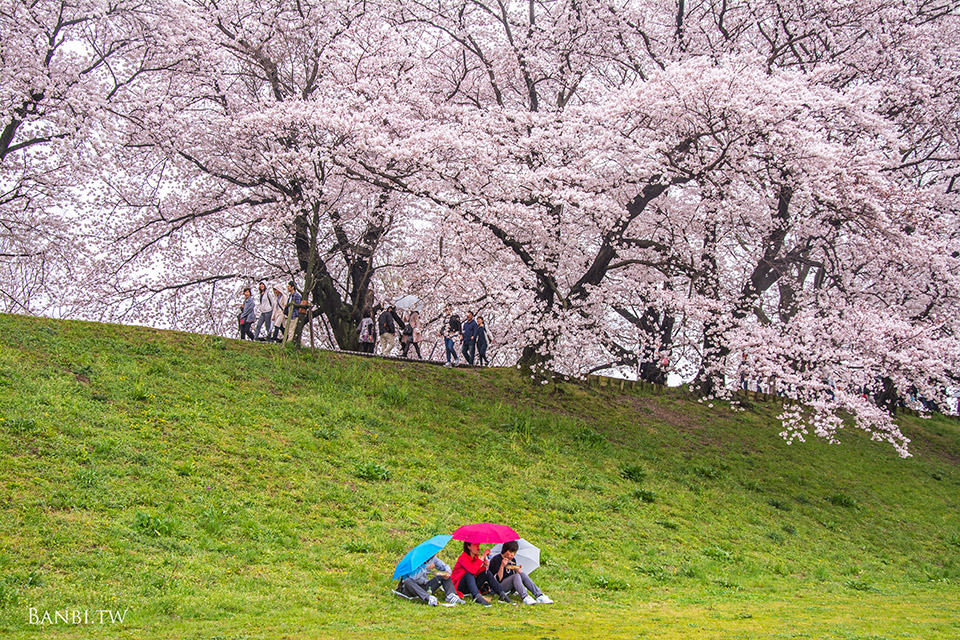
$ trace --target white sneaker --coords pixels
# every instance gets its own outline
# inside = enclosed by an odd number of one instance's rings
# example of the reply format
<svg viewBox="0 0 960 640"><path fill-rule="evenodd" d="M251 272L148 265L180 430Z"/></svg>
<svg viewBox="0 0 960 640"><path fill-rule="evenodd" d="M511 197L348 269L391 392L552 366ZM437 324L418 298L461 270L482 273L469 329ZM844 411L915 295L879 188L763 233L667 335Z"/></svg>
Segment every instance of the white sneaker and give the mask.
<svg viewBox="0 0 960 640"><path fill-rule="evenodd" d="M537 604L537 600L535 600L532 596L528 595L523 598L523 603L526 605L533 605Z"/></svg>
<svg viewBox="0 0 960 640"><path fill-rule="evenodd" d="M443 366L448 368L452 366L450 362L446 362Z"/></svg>
<svg viewBox="0 0 960 640"><path fill-rule="evenodd" d="M438 605L438 601L436 597L432 595L429 595L427 604L430 606L436 606Z"/></svg>
<svg viewBox="0 0 960 640"><path fill-rule="evenodd" d="M540 596L536 598L536 602L542 604L552 604L554 603L549 597L544 594L541 594Z"/></svg>

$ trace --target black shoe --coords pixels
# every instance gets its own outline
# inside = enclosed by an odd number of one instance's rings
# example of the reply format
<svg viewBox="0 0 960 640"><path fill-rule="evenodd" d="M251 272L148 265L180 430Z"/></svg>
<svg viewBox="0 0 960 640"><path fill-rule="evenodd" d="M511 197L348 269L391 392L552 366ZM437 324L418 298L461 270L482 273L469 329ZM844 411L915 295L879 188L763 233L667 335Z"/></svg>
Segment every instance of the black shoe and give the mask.
<svg viewBox="0 0 960 640"><path fill-rule="evenodd" d="M503 593L499 595L499 601L506 604L515 605L516 603L511 600L507 595Z"/></svg>

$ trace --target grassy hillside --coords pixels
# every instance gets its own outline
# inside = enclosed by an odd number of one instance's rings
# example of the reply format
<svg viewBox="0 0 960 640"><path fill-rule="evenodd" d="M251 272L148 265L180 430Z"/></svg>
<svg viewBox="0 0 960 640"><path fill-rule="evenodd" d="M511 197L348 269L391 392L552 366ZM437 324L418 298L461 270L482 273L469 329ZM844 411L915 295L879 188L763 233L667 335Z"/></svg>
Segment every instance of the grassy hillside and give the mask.
<svg viewBox="0 0 960 640"><path fill-rule="evenodd" d="M850 430L839 447L817 442L787 446L778 436L775 405L757 404L739 412L690 400L677 391L637 392L564 386L533 387L512 370L455 370L324 353L282 353L273 346L138 328L0 315L0 634L14 638L231 638L437 637L616 638L958 638L960 630L960 431L953 418L904 419L915 458L901 461L891 449ZM556 606L428 608L390 597L392 566L408 548L431 535L484 519L509 524L543 549L544 564L534 575ZM29 611L129 609L122 625L37 627L29 623ZM458 552L453 541L444 555L451 564Z"/></svg>

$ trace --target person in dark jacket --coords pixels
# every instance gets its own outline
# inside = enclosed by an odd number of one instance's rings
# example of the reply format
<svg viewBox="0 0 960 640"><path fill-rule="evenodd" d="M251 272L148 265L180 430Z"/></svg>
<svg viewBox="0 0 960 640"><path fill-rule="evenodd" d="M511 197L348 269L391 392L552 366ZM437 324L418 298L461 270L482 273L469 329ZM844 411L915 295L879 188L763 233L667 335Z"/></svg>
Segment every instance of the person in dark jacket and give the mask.
<svg viewBox="0 0 960 640"><path fill-rule="evenodd" d="M492 338L482 316L478 316L476 320L477 323L476 336L477 362L478 366L489 366L489 362L486 355L488 346L492 342Z"/></svg>
<svg viewBox="0 0 960 640"><path fill-rule="evenodd" d="M472 312L467 312L466 318L462 328L462 353L468 364L473 365L475 358L477 335L477 325Z"/></svg>
<svg viewBox="0 0 960 640"><path fill-rule="evenodd" d="M501 553L492 557L489 562L489 570L505 592L516 591L524 603L528 605L541 604L553 604L552 599L545 595L523 570L523 566L516 562L516 556L519 546L517 541L510 541L502 545Z"/></svg>
<svg viewBox="0 0 960 640"><path fill-rule="evenodd" d="M299 310L302 300L300 293L296 291L296 289L294 281L288 281L288 290L287 303L285 307L285 316L289 317L292 320L297 319L299 315Z"/></svg>
<svg viewBox="0 0 960 640"><path fill-rule="evenodd" d="M254 336L252 330L253 325L256 320L256 309L254 301L251 296L251 291L250 287L244 287L243 292L244 302L243 300L240 316L240 340L245 339L254 340Z"/></svg>
<svg viewBox="0 0 960 640"><path fill-rule="evenodd" d="M300 307L302 300L300 293L296 291L295 281L290 280L287 286L288 291L287 298L287 302L284 309L284 315L288 320L285 325L284 332L284 341L288 341L288 336L292 337L291 329L296 327Z"/></svg>
<svg viewBox="0 0 960 640"><path fill-rule="evenodd" d="M380 337L381 355L387 356L392 352L397 343L397 333L403 331L405 325L396 311L395 306L391 304L381 313L378 319L378 329Z"/></svg>

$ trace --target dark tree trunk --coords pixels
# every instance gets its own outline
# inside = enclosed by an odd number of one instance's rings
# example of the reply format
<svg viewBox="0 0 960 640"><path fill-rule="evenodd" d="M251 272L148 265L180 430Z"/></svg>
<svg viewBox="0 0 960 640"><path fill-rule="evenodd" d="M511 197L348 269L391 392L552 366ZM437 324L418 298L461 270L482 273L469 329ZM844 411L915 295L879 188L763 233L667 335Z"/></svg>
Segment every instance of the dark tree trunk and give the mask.
<svg viewBox="0 0 960 640"><path fill-rule="evenodd" d="M607 344L607 348L623 359L624 364L638 365L640 379L646 382L657 384L666 384L667 371L660 363L662 354L671 350L675 319L673 315L650 306L639 317L626 308L616 306L613 310L648 337L647 342L639 353L619 345Z"/></svg>
<svg viewBox="0 0 960 640"><path fill-rule="evenodd" d="M891 414L895 413L900 401L899 396L892 381L889 377L882 377L881 382L882 388L874 395L874 400L877 405L887 410Z"/></svg>
<svg viewBox="0 0 960 640"><path fill-rule="evenodd" d="M305 287L309 287L310 291L304 291L305 297L310 300L314 308L328 320L337 348L354 351L359 350L359 337L358 332L359 314L355 321L353 305L348 302L344 302L312 239L316 235L315 230L310 228L306 215L299 215L295 220L294 242L299 265L305 276ZM302 316L297 324L294 335L295 342L299 345L306 319ZM360 281L365 291L369 286L369 275Z"/></svg>
<svg viewBox="0 0 960 640"><path fill-rule="evenodd" d="M325 266L320 262L320 267L317 271L312 293L313 303L327 319L338 347L344 350L359 351L358 317L355 321L352 306L343 302Z"/></svg>
<svg viewBox="0 0 960 640"><path fill-rule="evenodd" d="M524 375L527 376L534 375L537 379L541 379L551 371L551 366L554 356L550 355L544 355L539 351L545 346L548 354L552 352L550 348L556 340L556 336L544 331L531 343L525 344L518 362Z"/></svg>
<svg viewBox="0 0 960 640"><path fill-rule="evenodd" d="M651 307L646 310L640 320L640 329L650 336L656 346L641 357L640 378L644 381L665 386L666 382L667 371L661 364L662 354L670 350L672 344L673 330L676 319L671 315L657 310Z"/></svg>
<svg viewBox="0 0 960 640"><path fill-rule="evenodd" d="M710 395L717 389L717 377L713 368L715 364L721 362L729 354L729 350L723 343L720 337L718 322L714 321L705 323L703 341L703 362L691 386L697 394L705 396Z"/></svg>
<svg viewBox="0 0 960 640"><path fill-rule="evenodd" d="M693 383L694 388L700 395L710 395L716 388L716 380L715 369L729 353L722 340L721 318L713 311L710 320L705 321L703 329L702 350L700 367ZM705 227L704 244L701 256L702 269L696 285L698 292L710 299L715 300L719 298L719 271L716 253L716 223L708 222Z"/></svg>
<svg viewBox="0 0 960 640"><path fill-rule="evenodd" d="M308 221L308 214L302 214L295 219L294 242L299 266L305 275L305 293L309 298L315 310L326 318L337 347L344 350L359 351L358 327L365 311L372 309L373 303L371 287L373 273L372 258L389 225L389 221L385 219L368 225L358 244L352 244L343 230L338 215L331 214L337 243L334 249L340 253L348 268L348 276L345 293L341 293L318 249L316 241L319 217L315 215L312 223ZM299 340L304 320L298 324L295 336ZM387 204L384 197L380 204Z"/></svg>

